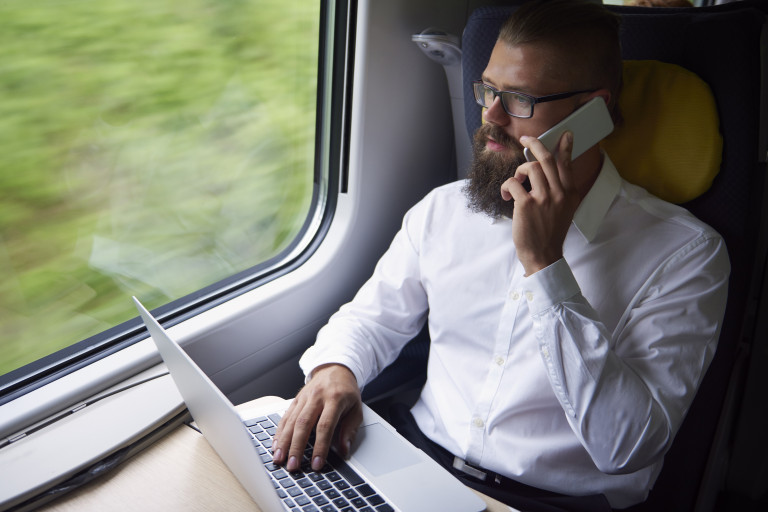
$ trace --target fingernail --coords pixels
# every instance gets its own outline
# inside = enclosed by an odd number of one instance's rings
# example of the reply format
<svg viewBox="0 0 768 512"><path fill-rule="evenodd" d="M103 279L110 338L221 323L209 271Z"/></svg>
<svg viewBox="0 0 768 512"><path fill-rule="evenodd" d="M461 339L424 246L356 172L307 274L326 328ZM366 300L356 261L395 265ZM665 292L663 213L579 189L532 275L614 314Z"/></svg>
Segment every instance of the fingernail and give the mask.
<svg viewBox="0 0 768 512"><path fill-rule="evenodd" d="M312 463L312 469L315 471L320 471L323 467L325 463L322 457L318 456L317 456L313 458Z"/></svg>
<svg viewBox="0 0 768 512"><path fill-rule="evenodd" d="M348 438L345 442L345 447L346 455L345 453L346 458L349 458L351 454L351 440L349 439Z"/></svg>
<svg viewBox="0 0 768 512"><path fill-rule="evenodd" d="M521 136L519 140L521 141L519 142L524 142L530 138L531 137L527 136L523 135L524 136Z"/></svg>
<svg viewBox="0 0 768 512"><path fill-rule="evenodd" d="M298 469L298 461L296 457L295 456L291 456L288 461L286 465L286 469L290 471L294 471L294 470Z"/></svg>
<svg viewBox="0 0 768 512"><path fill-rule="evenodd" d="M273 459L278 460L282 460L282 451L279 447L273 454Z"/></svg>
<svg viewBox="0 0 768 512"><path fill-rule="evenodd" d="M568 145L571 145L573 142L573 133L569 131L567 132L566 133L566 141Z"/></svg>

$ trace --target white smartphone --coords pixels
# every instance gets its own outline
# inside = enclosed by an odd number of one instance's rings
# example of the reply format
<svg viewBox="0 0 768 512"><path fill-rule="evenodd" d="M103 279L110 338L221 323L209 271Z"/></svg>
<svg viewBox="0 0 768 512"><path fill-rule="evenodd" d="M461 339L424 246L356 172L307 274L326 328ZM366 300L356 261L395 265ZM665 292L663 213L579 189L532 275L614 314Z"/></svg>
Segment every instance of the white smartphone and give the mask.
<svg viewBox="0 0 768 512"><path fill-rule="evenodd" d="M574 160L584 152L611 133L615 128L603 97L595 97L538 137L549 151L554 153L556 147L564 131L572 131L574 138L571 159ZM524 154L528 162L537 160L529 149L525 147Z"/></svg>

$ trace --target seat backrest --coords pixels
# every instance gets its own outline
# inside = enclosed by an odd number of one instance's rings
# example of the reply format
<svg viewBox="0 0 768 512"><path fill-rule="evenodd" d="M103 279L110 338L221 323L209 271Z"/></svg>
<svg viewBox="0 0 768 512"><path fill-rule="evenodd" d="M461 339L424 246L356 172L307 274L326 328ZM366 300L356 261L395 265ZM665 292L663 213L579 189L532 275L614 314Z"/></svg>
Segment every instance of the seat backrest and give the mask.
<svg viewBox="0 0 768 512"><path fill-rule="evenodd" d="M702 482L718 428L723 410L729 409L726 399L729 382L740 380L733 375L743 364L740 354L750 342L756 319L757 283L762 281L765 235L760 232L765 181L766 137L760 135L761 111L765 112L765 84L762 80L761 37L767 20L762 2L746 1L696 9L647 8L611 6L622 18L621 42L623 58L629 60L656 60L681 66L695 73L710 86L717 105L723 144L721 169L708 191L683 205L718 231L726 240L732 268L728 302L718 349L691 408L665 460L664 467L647 501L634 510L693 510L702 491ZM484 7L473 11L465 30L462 43L464 95L467 133L470 137L481 124L481 110L474 100L470 82L480 77L488 61L501 25L517 7ZM642 157L643 148L638 148L638 157ZM718 431L726 436L728 428Z"/></svg>

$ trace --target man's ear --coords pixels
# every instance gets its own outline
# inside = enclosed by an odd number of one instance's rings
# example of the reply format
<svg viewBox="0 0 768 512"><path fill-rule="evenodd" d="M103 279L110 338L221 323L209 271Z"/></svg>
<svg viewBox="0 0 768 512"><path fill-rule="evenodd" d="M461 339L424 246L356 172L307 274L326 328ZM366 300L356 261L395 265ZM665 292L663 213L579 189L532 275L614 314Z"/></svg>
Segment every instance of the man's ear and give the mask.
<svg viewBox="0 0 768 512"><path fill-rule="evenodd" d="M588 94L588 101L595 97L602 97L607 105L610 107L611 105L612 95L609 89L603 88Z"/></svg>

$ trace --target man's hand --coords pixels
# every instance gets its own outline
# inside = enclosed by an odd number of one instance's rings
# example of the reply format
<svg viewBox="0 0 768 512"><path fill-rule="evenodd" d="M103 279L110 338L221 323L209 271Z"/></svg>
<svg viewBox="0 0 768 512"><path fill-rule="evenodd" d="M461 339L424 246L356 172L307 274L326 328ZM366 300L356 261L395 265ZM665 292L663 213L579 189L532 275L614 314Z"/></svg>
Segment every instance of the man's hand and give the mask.
<svg viewBox="0 0 768 512"><path fill-rule="evenodd" d="M520 143L531 150L538 161L525 163L518 168L514 176L503 183L501 189L502 198L507 201L514 198L513 229L513 238L519 258L528 276L550 265L562 257L563 244L574 215L581 199L571 167L571 155L573 143L573 136L569 131L560 138L556 159L537 138L521 136ZM521 185L527 178L530 182L531 188L530 193Z"/></svg>
<svg viewBox="0 0 768 512"><path fill-rule="evenodd" d="M303 453L313 429L315 429L315 441L311 462L312 470L320 470L324 466L332 441L342 457L348 457L353 439L362 420L362 400L355 376L346 366L331 364L318 367L313 372L310 381L301 389L280 421L273 443L273 458L276 464L284 464L287 471L297 471L300 467Z"/></svg>

